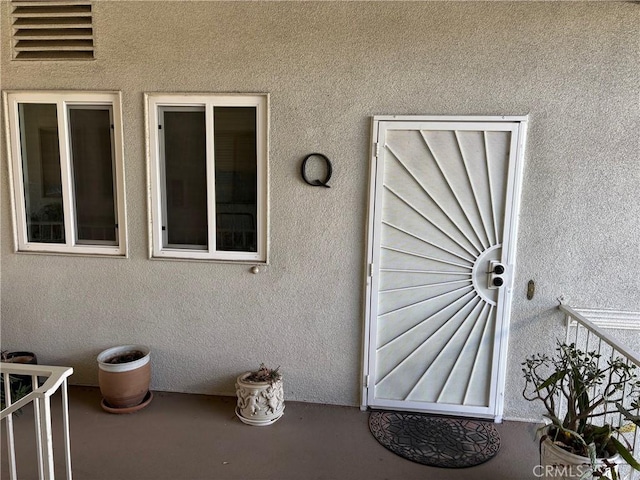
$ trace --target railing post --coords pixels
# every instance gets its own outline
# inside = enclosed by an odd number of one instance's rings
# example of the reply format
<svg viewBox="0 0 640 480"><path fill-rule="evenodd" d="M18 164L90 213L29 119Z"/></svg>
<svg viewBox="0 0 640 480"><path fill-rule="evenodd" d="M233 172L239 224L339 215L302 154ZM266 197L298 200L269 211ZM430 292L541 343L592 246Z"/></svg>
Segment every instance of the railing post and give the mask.
<svg viewBox="0 0 640 480"><path fill-rule="evenodd" d="M42 456L41 454L43 475L41 478L45 480L52 480L55 478L52 440L51 417L50 397L45 396L37 399L37 403L39 403L41 412L40 419L40 431L42 451Z"/></svg>
<svg viewBox="0 0 640 480"><path fill-rule="evenodd" d="M72 480L71 458L70 443L69 418L69 407L67 385L67 380L65 379L62 385L61 391L62 393L62 406L63 426L64 448L66 471L66 476L67 480Z"/></svg>
<svg viewBox="0 0 640 480"><path fill-rule="evenodd" d="M41 427L41 417L40 404L37 400L33 402L34 416L34 421L35 433L38 467L38 479L44 479L43 462L43 450ZM32 388L35 390L37 387L38 381L38 377L34 375L32 378Z"/></svg>
<svg viewBox="0 0 640 480"><path fill-rule="evenodd" d="M6 418L7 454L8 452L9 472L10 480L17 480L17 476L15 452L15 446L12 414L9 414ZM5 402L7 407L12 404L10 382L10 378L9 373L4 373L4 380Z"/></svg>

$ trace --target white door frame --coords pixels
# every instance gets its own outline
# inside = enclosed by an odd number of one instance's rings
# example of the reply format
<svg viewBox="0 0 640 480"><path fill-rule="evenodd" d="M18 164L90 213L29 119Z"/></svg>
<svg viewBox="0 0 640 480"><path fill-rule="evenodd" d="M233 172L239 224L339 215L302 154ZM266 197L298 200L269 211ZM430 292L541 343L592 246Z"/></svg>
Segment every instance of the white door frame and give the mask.
<svg viewBox="0 0 640 480"><path fill-rule="evenodd" d="M370 177L369 183L367 237L365 275L365 298L361 404L361 410L366 410L372 405L369 392L371 363L370 350L372 302L377 302L377 286L372 283L373 261L376 250L381 246L375 242L380 240L374 236L375 223L380 212L376 212L376 185L383 179L375 177L381 173L378 168L380 150L378 132L379 122L435 122L518 123L518 134L512 143L516 150L513 160L509 162L508 182L506 193L506 209L504 222L503 257L508 265L515 265L516 253L516 244L524 161L524 153L528 119L528 115L522 116L403 116L386 115L372 117L371 128ZM502 318L502 323L496 324L496 342L500 347L497 356L497 387L493 392L491 402L494 406L494 411L489 415L481 411L469 411L466 415L489 418L501 423L503 417L508 347L510 308L513 292L514 271L512 271L503 290L504 294L500 296L497 308L505 313L496 317L498 321ZM456 414L454 406L449 413ZM393 409L402 410L397 405Z"/></svg>

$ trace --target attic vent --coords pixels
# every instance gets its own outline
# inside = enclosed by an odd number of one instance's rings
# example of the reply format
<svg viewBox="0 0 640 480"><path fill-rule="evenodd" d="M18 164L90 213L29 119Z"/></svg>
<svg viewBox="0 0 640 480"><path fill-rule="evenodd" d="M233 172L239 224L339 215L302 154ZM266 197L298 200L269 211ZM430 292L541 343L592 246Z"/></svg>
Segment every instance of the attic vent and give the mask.
<svg viewBox="0 0 640 480"><path fill-rule="evenodd" d="M91 4L86 2L82 3L70 1L22 1L12 1L13 50L15 59L34 60L82 60L94 58L92 18L92 9Z"/></svg>

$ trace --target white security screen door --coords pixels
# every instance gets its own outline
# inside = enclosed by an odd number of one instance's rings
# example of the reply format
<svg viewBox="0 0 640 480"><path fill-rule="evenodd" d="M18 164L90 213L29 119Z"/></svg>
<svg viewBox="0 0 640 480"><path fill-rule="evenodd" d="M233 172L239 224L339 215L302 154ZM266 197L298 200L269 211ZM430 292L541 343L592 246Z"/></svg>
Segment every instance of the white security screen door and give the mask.
<svg viewBox="0 0 640 480"><path fill-rule="evenodd" d="M515 257L515 243L526 124L526 117L374 117L370 199L366 319L364 406L493 418L500 422L502 413L508 327Z"/></svg>

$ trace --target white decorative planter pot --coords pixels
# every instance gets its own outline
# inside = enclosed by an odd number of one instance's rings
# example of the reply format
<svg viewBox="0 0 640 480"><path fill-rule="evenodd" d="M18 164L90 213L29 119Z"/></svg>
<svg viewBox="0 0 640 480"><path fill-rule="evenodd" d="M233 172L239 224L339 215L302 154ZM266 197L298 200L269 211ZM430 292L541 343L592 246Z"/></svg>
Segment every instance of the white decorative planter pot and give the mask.
<svg viewBox="0 0 640 480"><path fill-rule="evenodd" d="M589 458L573 454L557 446L547 437L541 444L541 465L540 478L544 479L565 480L582 479L585 474L591 471L591 464ZM617 454L612 457L606 459L610 463L620 465L625 463L620 455ZM599 459L596 464L598 467L605 464ZM595 478L587 475L586 479ZM618 470L616 465L615 469L617 474Z"/></svg>
<svg viewBox="0 0 640 480"><path fill-rule="evenodd" d="M268 382L251 382L244 380L252 373L248 372L241 375L237 378L236 385L237 403L236 414L243 423L255 426L266 426L274 423L283 415L285 407L284 402L284 396L282 379L272 383Z"/></svg>

